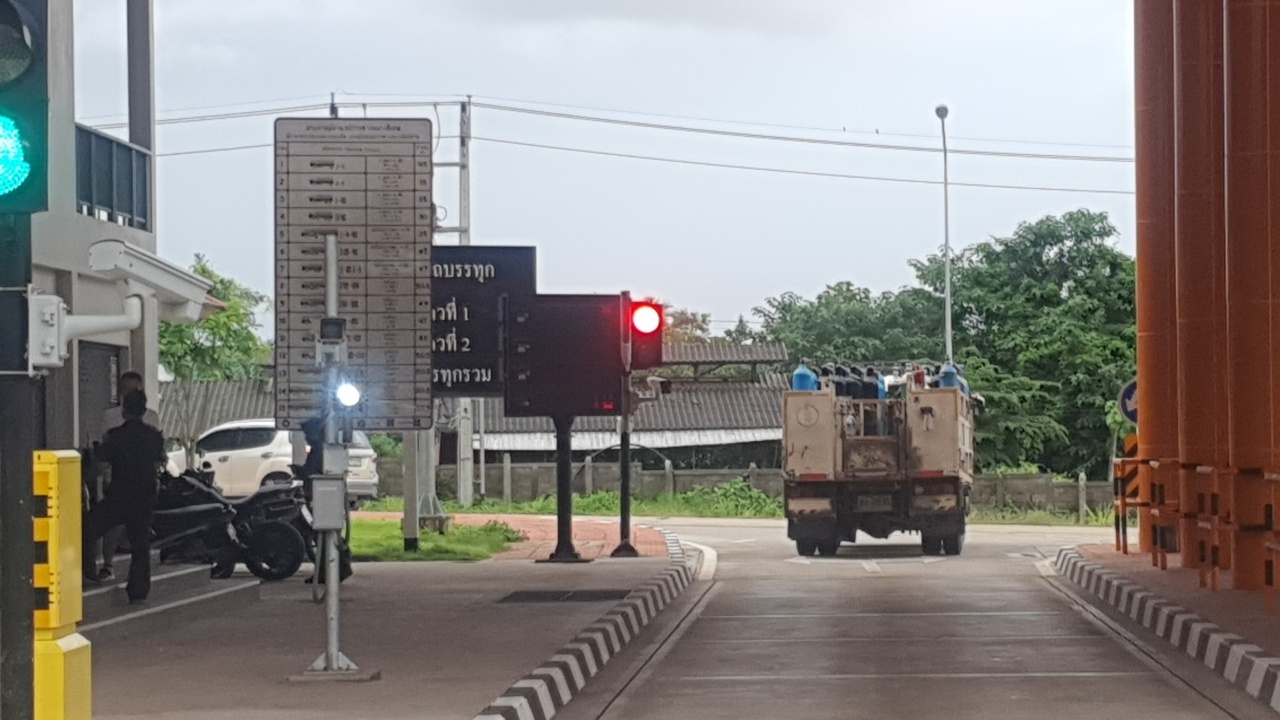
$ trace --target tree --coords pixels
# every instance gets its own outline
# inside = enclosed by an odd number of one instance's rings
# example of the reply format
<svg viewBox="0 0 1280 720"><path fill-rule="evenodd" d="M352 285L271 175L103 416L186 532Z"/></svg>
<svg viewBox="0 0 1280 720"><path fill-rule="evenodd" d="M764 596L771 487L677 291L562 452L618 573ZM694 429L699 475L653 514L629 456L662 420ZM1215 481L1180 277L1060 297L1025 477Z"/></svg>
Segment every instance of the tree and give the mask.
<svg viewBox="0 0 1280 720"><path fill-rule="evenodd" d="M1035 464L1066 475L1085 470L1101 475L1113 451L1107 410L1121 384L1135 373L1135 262L1112 246L1115 230L1105 214L1081 210L1020 225L1010 237L992 239L965 249L953 256L953 321L957 357L973 390L984 395L987 403L977 422L979 461L984 469ZM764 325L755 337L784 342L796 361L857 363L909 360L941 361L943 354L943 262L940 255L912 262L920 285L878 295L847 282L831 285L811 300L790 292L770 299L753 311Z"/></svg>
<svg viewBox="0 0 1280 720"><path fill-rule="evenodd" d="M811 301L791 292L768 300L752 312L763 322L760 338L784 343L795 360L858 363L935 358L942 356L941 329L942 305L940 299L925 290L912 289L875 295L846 281L828 287Z"/></svg>
<svg viewBox="0 0 1280 720"><path fill-rule="evenodd" d="M261 328L257 315L270 307L268 297L216 272L204 256L197 255L191 272L212 282L213 287L209 295L225 305L211 316L193 324L160 323L160 362L176 377L187 380L245 379L260 377L263 365L271 361L272 346L257 333Z"/></svg>
<svg viewBox="0 0 1280 720"><path fill-rule="evenodd" d="M272 346L258 335L258 313L268 308L268 297L216 272L204 256L198 254L191 271L212 282L211 296L224 305L212 315L194 324L161 323L159 332L160 344L160 363L176 377L169 387L165 401L175 407L178 427L166 429L181 442L187 451L190 465L193 443L208 426L209 381L229 379L251 379L261 377L263 364L271 362Z"/></svg>
<svg viewBox="0 0 1280 720"><path fill-rule="evenodd" d="M1055 391L1037 399L1045 405L1039 410L1065 429L1065 436L1047 438L1042 450L1036 450L1040 463L1058 472L1073 474L1082 470L1100 474L1110 456L1111 431L1106 416L1107 403L1135 370L1135 262L1112 246L1115 230L1105 214L1081 210L1020 225L1010 238L997 238L969 247L953 258L953 306L957 340L972 346L975 355L1013 376L1020 376ZM938 293L943 285L942 258L935 256L913 263L922 284Z"/></svg>

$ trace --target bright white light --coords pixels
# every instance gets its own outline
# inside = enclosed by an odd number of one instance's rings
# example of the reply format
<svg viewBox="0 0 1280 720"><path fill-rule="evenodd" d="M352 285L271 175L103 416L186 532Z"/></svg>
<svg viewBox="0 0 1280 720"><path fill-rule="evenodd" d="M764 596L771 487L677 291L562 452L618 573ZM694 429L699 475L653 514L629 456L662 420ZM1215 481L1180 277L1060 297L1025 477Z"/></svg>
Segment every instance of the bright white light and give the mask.
<svg viewBox="0 0 1280 720"><path fill-rule="evenodd" d="M633 310L632 316L633 327L638 331L644 334L649 334L654 332L660 328L662 324L662 316L658 309L651 305L637 305Z"/></svg>
<svg viewBox="0 0 1280 720"><path fill-rule="evenodd" d="M339 403L345 407L353 407L359 403L361 398L361 392L356 386L350 383L342 383L337 389L335 394Z"/></svg>

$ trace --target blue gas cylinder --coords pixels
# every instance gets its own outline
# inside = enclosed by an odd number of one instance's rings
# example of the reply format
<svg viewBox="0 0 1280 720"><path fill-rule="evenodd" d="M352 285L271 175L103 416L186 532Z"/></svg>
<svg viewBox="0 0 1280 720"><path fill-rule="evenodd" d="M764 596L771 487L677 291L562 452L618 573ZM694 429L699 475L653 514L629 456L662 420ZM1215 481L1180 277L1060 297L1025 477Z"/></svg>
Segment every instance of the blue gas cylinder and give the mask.
<svg viewBox="0 0 1280 720"><path fill-rule="evenodd" d="M792 391L815 391L819 389L819 383L818 376L806 365L802 364L794 370L792 377Z"/></svg>
<svg viewBox="0 0 1280 720"><path fill-rule="evenodd" d="M953 387L960 388L964 394L968 395L968 382L961 378L956 367L951 362L943 365L939 373L938 382L938 387Z"/></svg>

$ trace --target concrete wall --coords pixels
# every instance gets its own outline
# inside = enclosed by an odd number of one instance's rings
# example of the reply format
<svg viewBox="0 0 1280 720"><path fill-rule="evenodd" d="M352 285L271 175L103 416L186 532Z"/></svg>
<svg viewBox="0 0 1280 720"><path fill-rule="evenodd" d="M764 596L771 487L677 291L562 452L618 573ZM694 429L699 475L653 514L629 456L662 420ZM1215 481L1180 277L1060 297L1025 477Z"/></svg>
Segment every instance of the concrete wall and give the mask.
<svg viewBox="0 0 1280 720"><path fill-rule="evenodd" d="M1050 475L1024 476L980 476L976 478L972 498L975 505L993 507L1009 506L1024 509L1052 509L1071 513L1078 509L1078 486L1074 483L1055 483ZM748 470L673 470L669 475L663 471L641 470L637 467L633 472L634 496L652 499L666 492L686 492L695 487L713 487L738 477L748 476ZM511 468L512 501L520 502L555 493L554 465L549 464L513 464ZM388 496L403 495L403 467L400 459L381 459L378 464L381 477L381 494ZM757 469L750 473L750 483L772 497L781 497L783 484L783 471L775 469ZM618 491L619 473L616 464L593 464L590 473L592 491ZM1091 482L1086 484L1089 507L1096 509L1109 506L1113 498L1110 483ZM497 462L486 467L486 496L501 499L503 491L503 466ZM456 471L451 465L438 468L438 488L442 498L456 497ZM574 491L581 494L588 492L587 475L583 463L575 464Z"/></svg>

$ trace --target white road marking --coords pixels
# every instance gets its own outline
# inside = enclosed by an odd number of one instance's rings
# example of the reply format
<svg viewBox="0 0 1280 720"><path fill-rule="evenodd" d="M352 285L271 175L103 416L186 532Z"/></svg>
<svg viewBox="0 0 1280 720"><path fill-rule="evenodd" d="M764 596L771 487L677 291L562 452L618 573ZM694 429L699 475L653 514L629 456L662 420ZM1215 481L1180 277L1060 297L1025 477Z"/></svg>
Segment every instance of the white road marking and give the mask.
<svg viewBox="0 0 1280 720"><path fill-rule="evenodd" d="M718 555L717 551L708 546L686 540L682 538L683 544L687 545L701 552L702 556L701 563L696 580L710 580L714 578L718 565Z"/></svg>
<svg viewBox="0 0 1280 720"><path fill-rule="evenodd" d="M812 560L806 558L800 557L785 559L784 562L792 563L797 564L808 565L812 564Z"/></svg>
<svg viewBox="0 0 1280 720"><path fill-rule="evenodd" d="M865 570L870 573L881 573L882 570L878 563L872 560L862 561L861 563Z"/></svg>
<svg viewBox="0 0 1280 720"><path fill-rule="evenodd" d="M931 679L985 679L1008 678L1095 678L1151 676L1151 672L1119 671L1068 671L1062 672L956 673L876 673L819 675L811 674L765 675L697 676L687 676L672 679L677 681L692 682L757 682L780 681L883 679L888 678Z"/></svg>
<svg viewBox="0 0 1280 720"><path fill-rule="evenodd" d="M1063 615L1061 611L975 611L973 612L896 612L836 613L757 614L717 615L702 615L703 619L774 619L807 618L910 617L1015 617L1020 616L1035 617Z"/></svg>

